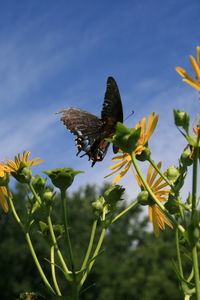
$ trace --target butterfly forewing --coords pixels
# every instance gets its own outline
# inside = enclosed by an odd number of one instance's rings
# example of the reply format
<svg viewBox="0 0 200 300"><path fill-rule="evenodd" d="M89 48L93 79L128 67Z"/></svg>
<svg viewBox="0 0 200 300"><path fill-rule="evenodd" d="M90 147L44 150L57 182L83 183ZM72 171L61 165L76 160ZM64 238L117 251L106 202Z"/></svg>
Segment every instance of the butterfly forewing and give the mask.
<svg viewBox="0 0 200 300"><path fill-rule="evenodd" d="M105 93L103 106L101 114L101 117L102 121L109 123L110 123L112 122L115 126L117 122L122 122L123 124L123 111L121 99L118 87L116 82L113 77L108 77L107 82L106 92Z"/></svg>

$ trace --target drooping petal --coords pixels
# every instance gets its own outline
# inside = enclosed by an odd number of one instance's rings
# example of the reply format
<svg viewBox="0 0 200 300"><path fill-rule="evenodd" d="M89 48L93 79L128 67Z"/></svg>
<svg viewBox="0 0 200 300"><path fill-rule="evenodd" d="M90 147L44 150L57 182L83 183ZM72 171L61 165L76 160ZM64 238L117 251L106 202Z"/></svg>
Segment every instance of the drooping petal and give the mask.
<svg viewBox="0 0 200 300"><path fill-rule="evenodd" d="M128 162L127 165L124 170L120 172L121 173L117 175L113 181L114 185L115 184L126 174L130 167L131 166L131 162Z"/></svg>
<svg viewBox="0 0 200 300"><path fill-rule="evenodd" d="M8 212L8 204L6 198L7 195L8 197L7 192L7 191L5 187L1 186L0 187L0 203L4 211L4 212Z"/></svg>
<svg viewBox="0 0 200 300"><path fill-rule="evenodd" d="M152 175L149 181L148 182L149 186L152 186L154 181L158 174L158 173L156 169L155 168L152 172ZM157 165L157 166L160 170L162 163L163 162L159 162ZM150 164L151 168L153 168L152 164L151 166Z"/></svg>

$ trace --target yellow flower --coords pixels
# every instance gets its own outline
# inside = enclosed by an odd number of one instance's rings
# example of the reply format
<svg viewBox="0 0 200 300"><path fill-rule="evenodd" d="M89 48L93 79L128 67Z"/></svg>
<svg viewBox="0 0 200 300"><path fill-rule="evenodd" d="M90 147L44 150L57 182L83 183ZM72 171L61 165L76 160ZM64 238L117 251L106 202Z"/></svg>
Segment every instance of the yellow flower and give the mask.
<svg viewBox="0 0 200 300"><path fill-rule="evenodd" d="M20 166L20 163L23 162L30 166L36 165L41 163L45 160L38 159L40 158L35 158L31 160L28 160L28 158L31 152L29 150L28 152L24 151L21 157L19 153L18 155L14 157L14 161L10 160L7 160L6 166L10 168L10 172L17 172Z"/></svg>
<svg viewBox="0 0 200 300"><path fill-rule="evenodd" d="M4 164L2 163L0 163L0 177L4 177L5 173L9 173L10 172L10 168Z"/></svg>
<svg viewBox="0 0 200 300"><path fill-rule="evenodd" d="M8 212L8 205L7 201L8 195L7 188L4 186L0 186L0 203L4 211L4 212ZM1 163L0 164L0 178L3 178L6 173L9 173L10 169L5 164Z"/></svg>
<svg viewBox="0 0 200 300"><path fill-rule="evenodd" d="M158 121L159 115L155 115L154 111L149 117L147 122L146 118L143 118L140 123L136 124L135 129L137 129L141 126L141 133L137 148L135 150L135 154L137 155L141 155L143 150L147 147L148 140L149 140L154 131ZM123 154L116 156L111 159L114 161L121 161L116 164L110 167L110 169L114 171L106 176L105 177L105 178L114 174L121 170L124 166L124 169L117 175L113 181L114 184L118 182L127 172L129 169L131 165L131 156L127 153L123 153L120 149L118 152Z"/></svg>
<svg viewBox="0 0 200 300"><path fill-rule="evenodd" d="M184 69L180 67L176 67L176 71L184 78L182 80L190 85L194 88L200 91L200 46L198 46L197 48L196 46L197 55L197 59L196 59L192 56L190 56L190 62L194 70L196 77L194 80L191 76L188 75L188 74Z"/></svg>
<svg viewBox="0 0 200 300"><path fill-rule="evenodd" d="M0 203L4 211L4 212L8 212L8 205L6 197L7 198L8 198L8 194L7 190L5 186L0 186Z"/></svg>
<svg viewBox="0 0 200 300"><path fill-rule="evenodd" d="M147 177L146 180L148 185L155 196L160 202L166 202L167 200L168 195L170 194L170 190L168 189L162 189L167 186L167 184L160 175L157 179L158 172L154 169L152 165L150 165L148 169ZM155 235L159 237L159 229L164 230L165 228L165 224L169 226L170 228L174 228L170 222L157 204L152 202L153 203L149 205L149 211L148 209L149 217L150 221L153 223L153 227ZM137 181L143 191L145 188L141 180L137 174L135 174ZM160 170L162 164L160 161L157 165L157 166Z"/></svg>

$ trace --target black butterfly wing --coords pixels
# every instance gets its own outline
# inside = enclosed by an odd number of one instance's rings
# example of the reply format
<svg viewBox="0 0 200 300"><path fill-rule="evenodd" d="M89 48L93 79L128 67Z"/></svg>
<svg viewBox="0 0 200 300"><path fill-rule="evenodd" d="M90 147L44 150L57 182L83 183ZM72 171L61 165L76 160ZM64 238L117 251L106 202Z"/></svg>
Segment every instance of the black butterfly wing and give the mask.
<svg viewBox="0 0 200 300"><path fill-rule="evenodd" d="M70 108L68 109L64 109L59 112L63 114L63 116L61 120L70 132L71 132L78 137L76 138L78 150L77 156L81 151L87 152L85 153L89 155L90 159L92 154L91 149L92 145L94 144L100 133L100 129L102 125L102 123L101 119L94 115L82 110L75 108Z"/></svg>
<svg viewBox="0 0 200 300"><path fill-rule="evenodd" d="M111 137L115 132L115 127L117 122L122 122L123 124L123 111L121 98L117 84L114 78L112 77L108 77L107 82L107 86L105 94L103 106L101 114L101 118L104 125L104 130L102 130L106 132L110 135L106 137ZM115 145L113 145L113 152L116 153L118 152L118 147Z"/></svg>
<svg viewBox="0 0 200 300"><path fill-rule="evenodd" d="M102 161L106 154L107 150L109 146L109 142L104 139L112 137L115 132L115 126L118 121L123 122L123 111L122 106L121 99L117 85L113 77L108 77L102 112L101 113L101 119L94 115L82 110L74 108L65 109L60 111L63 115L61 120L67 128L70 131L78 137L76 139L77 143L78 151L77 155L82 151L86 152L82 156L86 154L89 156L89 159L93 160L92 166L98 161ZM113 150L115 154L118 150L118 148L114 146Z"/></svg>

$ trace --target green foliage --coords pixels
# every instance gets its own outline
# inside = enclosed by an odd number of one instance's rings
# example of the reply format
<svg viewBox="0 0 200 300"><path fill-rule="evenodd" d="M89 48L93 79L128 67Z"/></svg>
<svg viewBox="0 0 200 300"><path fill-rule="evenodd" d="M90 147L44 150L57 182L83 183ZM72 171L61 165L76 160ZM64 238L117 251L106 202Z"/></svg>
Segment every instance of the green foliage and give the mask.
<svg viewBox="0 0 200 300"><path fill-rule="evenodd" d="M103 246L103 250L97 259L95 267L91 272L88 277L81 295L79 299L86 300L103 300L107 299L112 300L119 300L123 299L130 300L138 299L147 300L155 299L160 300L176 300L180 299L180 295L177 285L175 274L172 269L171 261L175 256L175 246L168 232L162 232L160 239L154 237L152 233L147 231L147 219L142 217L140 208L138 207L133 210L131 210L122 218L109 227ZM0 299L15 299L21 292L36 292L50 299L43 284L26 245L23 234L9 211L8 215L2 215L0 220L1 242L0 252L1 258L0 270L1 274L0 289ZM93 202L106 188L102 187L100 193L96 186L88 185L67 196L70 208L69 222L73 248L75 254L76 268L80 267L81 262L83 258L80 253L84 253L88 242L92 221L92 206L87 204ZM45 212L40 211L35 217L35 223L31 226L31 231L37 254L41 259L41 264L50 279L50 271L46 263L45 259L49 260L48 245L46 240L42 238L38 241L38 236L34 231L40 230L36 220L41 220ZM18 185L14 196L16 208L21 213L25 195L24 187ZM61 218L61 210L59 201L55 201L55 206L53 220L55 217L58 223ZM58 280L67 295L69 288L61 276ZM119 202L119 210L123 210L125 206L125 202Z"/></svg>

